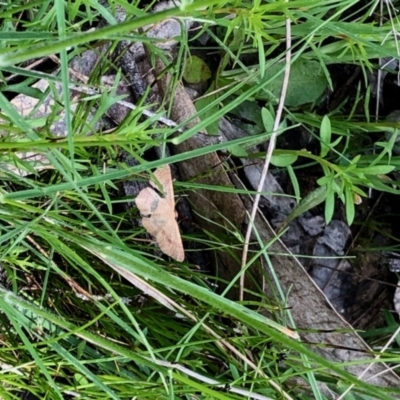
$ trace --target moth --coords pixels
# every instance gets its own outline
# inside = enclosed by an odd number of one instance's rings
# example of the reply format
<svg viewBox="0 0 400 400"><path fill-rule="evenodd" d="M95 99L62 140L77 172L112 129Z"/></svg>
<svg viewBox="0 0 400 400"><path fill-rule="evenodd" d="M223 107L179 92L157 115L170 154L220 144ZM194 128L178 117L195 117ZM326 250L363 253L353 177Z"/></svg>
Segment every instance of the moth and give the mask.
<svg viewBox="0 0 400 400"><path fill-rule="evenodd" d="M184 261L184 250L178 224L176 219L174 195L171 172L169 165L165 165L155 170L154 175L156 182L150 179L150 184L153 188L149 187L141 190L135 200L135 202L140 212L142 219L142 224L148 233L154 237L162 252L179 262ZM160 190L158 184L161 185L162 192L164 197L161 197L154 189Z"/></svg>

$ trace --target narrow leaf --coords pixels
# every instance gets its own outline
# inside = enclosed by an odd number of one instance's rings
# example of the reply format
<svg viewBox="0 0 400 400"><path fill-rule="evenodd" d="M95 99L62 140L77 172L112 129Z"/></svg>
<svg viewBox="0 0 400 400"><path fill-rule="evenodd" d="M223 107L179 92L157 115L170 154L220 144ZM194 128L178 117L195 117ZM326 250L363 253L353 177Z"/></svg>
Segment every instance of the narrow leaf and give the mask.
<svg viewBox="0 0 400 400"><path fill-rule="evenodd" d="M325 199L326 193L326 186L321 186L313 191L300 201L300 203L295 207L282 224L279 230L280 230L289 223L289 222L318 205L322 203Z"/></svg>
<svg viewBox="0 0 400 400"><path fill-rule="evenodd" d="M335 201L334 192L332 188L328 186L326 191L325 208L325 220L326 224L329 224L332 219L334 211L334 205Z"/></svg>
<svg viewBox="0 0 400 400"><path fill-rule="evenodd" d="M375 166L362 168L357 168L357 173L359 173L371 175L383 175L387 174L391 172L395 169L395 166L389 165L379 165Z"/></svg>
<svg viewBox="0 0 400 400"><path fill-rule="evenodd" d="M353 192L349 186L345 186L345 199L346 217L348 225L350 225L353 223L355 215L355 209Z"/></svg>
<svg viewBox="0 0 400 400"><path fill-rule="evenodd" d="M321 147L320 155L321 157L325 157L328 153L330 149L331 137L331 126L329 118L326 114L322 120L320 129Z"/></svg>
<svg viewBox="0 0 400 400"><path fill-rule="evenodd" d="M262 119L266 133L267 131L268 133L273 131L274 119L274 118L271 113L267 108L263 107L261 111Z"/></svg>
<svg viewBox="0 0 400 400"><path fill-rule="evenodd" d="M272 156L271 159L271 164L278 167L286 167L294 163L298 159L297 155L291 154L279 154L281 155Z"/></svg>
<svg viewBox="0 0 400 400"><path fill-rule="evenodd" d="M293 188L294 193L296 198L297 198L297 202L301 197L300 192L300 188L299 183L297 179L297 177L292 167L293 166L288 166L287 169L289 175Z"/></svg>

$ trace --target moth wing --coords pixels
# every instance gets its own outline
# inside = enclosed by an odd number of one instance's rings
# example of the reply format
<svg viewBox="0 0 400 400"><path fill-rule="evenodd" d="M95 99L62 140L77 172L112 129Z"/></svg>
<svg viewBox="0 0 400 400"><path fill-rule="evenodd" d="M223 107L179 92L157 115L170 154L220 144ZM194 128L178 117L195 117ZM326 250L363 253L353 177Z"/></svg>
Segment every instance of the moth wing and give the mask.
<svg viewBox="0 0 400 400"><path fill-rule="evenodd" d="M172 179L171 170L169 165L164 165L154 171L154 176L159 183L162 187L164 198L168 199L171 203L171 207L174 208L174 195ZM157 183L151 179L150 183L154 188L158 188Z"/></svg>
<svg viewBox="0 0 400 400"><path fill-rule="evenodd" d="M185 258L183 246L178 224L176 220L174 215L171 215L167 223L163 228L159 230L156 236L156 240L162 252L169 256L177 261L182 262Z"/></svg>
<svg viewBox="0 0 400 400"><path fill-rule="evenodd" d="M141 191L135 200L137 206L142 216L142 224L148 233L154 236L162 252L181 263L185 259L184 250L178 224L175 218L175 209L174 196L171 172L169 165L165 165L157 169L154 173L155 181L149 180L152 187L159 190L158 184L161 184L164 197L160 197L156 191L151 188L146 188Z"/></svg>
<svg viewBox="0 0 400 400"><path fill-rule="evenodd" d="M136 205L139 211L142 215L148 216L153 214L158 207L160 200L162 200L158 194L154 190L150 188L146 188L141 190L135 200Z"/></svg>
<svg viewBox="0 0 400 400"><path fill-rule="evenodd" d="M139 210L142 217L142 224L148 233L156 237L160 230L168 223L168 219L170 214L169 206L167 201L159 196L152 188L146 188L141 190L137 197L136 196L135 202Z"/></svg>

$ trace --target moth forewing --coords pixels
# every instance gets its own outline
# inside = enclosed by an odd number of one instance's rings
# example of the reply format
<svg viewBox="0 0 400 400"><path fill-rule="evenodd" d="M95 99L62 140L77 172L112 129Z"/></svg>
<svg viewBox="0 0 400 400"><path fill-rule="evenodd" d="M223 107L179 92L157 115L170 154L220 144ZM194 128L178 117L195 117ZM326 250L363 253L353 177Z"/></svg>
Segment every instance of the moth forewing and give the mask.
<svg viewBox="0 0 400 400"><path fill-rule="evenodd" d="M172 180L171 171L169 165L165 165L159 168L154 172L154 176L162 188L162 193L164 198L170 200L174 201L174 196ZM159 191L158 183L150 179L150 184ZM174 203L172 203L171 207L174 208Z"/></svg>
<svg viewBox="0 0 400 400"><path fill-rule="evenodd" d="M154 236L156 241L163 252L178 261L184 261L184 250L178 224L176 220L175 210L174 195L170 167L166 165L154 171L154 176L162 186L164 197L160 197L158 193L151 188L146 188L140 191L135 200L135 202L142 216L142 224L149 234ZM151 186L158 190L158 186L152 179L150 182Z"/></svg>
<svg viewBox="0 0 400 400"><path fill-rule="evenodd" d="M135 202L140 212L141 216L149 216L153 214L158 207L159 202L161 197L151 188L146 188L141 190L137 197L136 196Z"/></svg>

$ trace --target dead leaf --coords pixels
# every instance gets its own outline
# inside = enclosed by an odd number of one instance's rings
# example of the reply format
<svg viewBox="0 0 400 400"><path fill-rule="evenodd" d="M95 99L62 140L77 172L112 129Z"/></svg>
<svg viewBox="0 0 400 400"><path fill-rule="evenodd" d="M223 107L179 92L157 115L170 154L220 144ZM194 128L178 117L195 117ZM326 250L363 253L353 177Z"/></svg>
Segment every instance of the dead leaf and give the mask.
<svg viewBox="0 0 400 400"><path fill-rule="evenodd" d="M148 187L140 191L139 195L136 197L135 202L142 216L142 224L146 231L154 237L162 252L174 259L181 262L184 260L184 251L181 237L175 214L174 194L170 167L166 165L153 172L157 182L150 180L150 183L153 188L158 189L157 183L161 185L164 196L163 198L153 189Z"/></svg>

